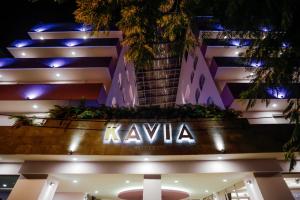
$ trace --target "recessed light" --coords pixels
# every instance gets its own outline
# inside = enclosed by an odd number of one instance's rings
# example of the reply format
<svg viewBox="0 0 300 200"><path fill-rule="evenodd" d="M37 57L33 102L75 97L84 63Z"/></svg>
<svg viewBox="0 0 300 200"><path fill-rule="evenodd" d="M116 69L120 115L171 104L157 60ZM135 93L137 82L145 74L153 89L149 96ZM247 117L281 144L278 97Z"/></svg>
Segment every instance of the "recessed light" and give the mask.
<svg viewBox="0 0 300 200"><path fill-rule="evenodd" d="M40 40L44 40L44 37L42 36L41 35Z"/></svg>
<svg viewBox="0 0 300 200"><path fill-rule="evenodd" d="M253 76L254 74L255 73L250 73L250 76Z"/></svg>
<svg viewBox="0 0 300 200"><path fill-rule="evenodd" d="M224 158L220 156L219 155L218 160L222 160Z"/></svg>
<svg viewBox="0 0 300 200"><path fill-rule="evenodd" d="M71 159L74 161L76 161L79 160L75 157Z"/></svg>
<svg viewBox="0 0 300 200"><path fill-rule="evenodd" d="M179 181L177 180L175 180L174 183L179 183Z"/></svg>
<svg viewBox="0 0 300 200"><path fill-rule="evenodd" d="M272 103L272 107L275 107L273 108L277 107L277 105L275 102L273 105Z"/></svg>
<svg viewBox="0 0 300 200"><path fill-rule="evenodd" d="M60 74L58 73L56 73L56 77L60 77Z"/></svg>
<svg viewBox="0 0 300 200"><path fill-rule="evenodd" d="M76 55L76 52L74 51L71 52L72 55Z"/></svg>
<svg viewBox="0 0 300 200"><path fill-rule="evenodd" d="M83 36L83 39L86 40L87 38L87 36Z"/></svg>
<svg viewBox="0 0 300 200"><path fill-rule="evenodd" d="M32 107L35 109L39 108L38 107L38 105L34 104Z"/></svg>
<svg viewBox="0 0 300 200"><path fill-rule="evenodd" d="M24 52L21 53L22 56L26 56L26 53Z"/></svg>
<svg viewBox="0 0 300 200"><path fill-rule="evenodd" d="M227 36L224 36L224 39L227 39Z"/></svg>
<svg viewBox="0 0 300 200"><path fill-rule="evenodd" d="M128 180L126 180L125 183L128 184L131 182Z"/></svg>
<svg viewBox="0 0 300 200"><path fill-rule="evenodd" d="M208 193L210 191L206 190L205 189L205 193Z"/></svg>
<svg viewBox="0 0 300 200"><path fill-rule="evenodd" d="M223 179L223 182L227 182L228 180L227 179Z"/></svg>
<svg viewBox="0 0 300 200"><path fill-rule="evenodd" d="M237 55L240 53L237 51L234 53Z"/></svg>
<svg viewBox="0 0 300 200"><path fill-rule="evenodd" d="M6 187L7 187L7 184L4 184L1 186Z"/></svg>
<svg viewBox="0 0 300 200"><path fill-rule="evenodd" d="M149 158L144 158L144 161L149 161Z"/></svg>
<svg viewBox="0 0 300 200"><path fill-rule="evenodd" d="M78 183L78 180L74 180L71 182L75 183Z"/></svg>
<svg viewBox="0 0 300 200"><path fill-rule="evenodd" d="M100 192L96 190L94 193L97 194Z"/></svg>

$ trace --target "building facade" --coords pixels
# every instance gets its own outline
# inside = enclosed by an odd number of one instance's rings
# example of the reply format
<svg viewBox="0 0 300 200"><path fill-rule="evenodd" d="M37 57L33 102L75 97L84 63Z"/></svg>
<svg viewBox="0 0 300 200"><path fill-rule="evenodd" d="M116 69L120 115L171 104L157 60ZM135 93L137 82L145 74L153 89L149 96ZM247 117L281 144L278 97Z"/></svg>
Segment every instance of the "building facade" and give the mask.
<svg viewBox="0 0 300 200"><path fill-rule="evenodd" d="M220 38L224 30L220 24L210 21L211 17L198 17L193 31L199 40L199 45L190 51L186 51L181 59L164 53L155 59L153 69L136 70L132 64L125 61L124 56L126 48L121 46L122 32L117 30L92 32L91 27L79 24L42 24L35 26L28 32L30 39L14 41L8 48L12 58L0 58L0 199L5 200L77 200L90 199L162 200L190 199L197 200L279 200L300 199L300 169L297 164L293 172L289 174L289 162L284 160L282 147L292 134L293 126L281 115L287 104L287 98L293 98L284 88L278 92L268 91L270 102L269 106L258 100L253 108L246 110L248 99L240 99L241 92L249 88L253 70L258 67L263 67L263 63L255 61L249 63L242 56L254 39ZM63 120L49 118L49 110L55 106L83 106L98 107L105 105L109 107L168 106L189 104L196 105L215 105L222 109L230 108L242 112L242 117L235 119L142 119L137 115L135 119ZM27 126L15 127L14 115L24 115L34 118L34 122L39 126ZM164 45L162 49L167 52L168 46Z"/></svg>

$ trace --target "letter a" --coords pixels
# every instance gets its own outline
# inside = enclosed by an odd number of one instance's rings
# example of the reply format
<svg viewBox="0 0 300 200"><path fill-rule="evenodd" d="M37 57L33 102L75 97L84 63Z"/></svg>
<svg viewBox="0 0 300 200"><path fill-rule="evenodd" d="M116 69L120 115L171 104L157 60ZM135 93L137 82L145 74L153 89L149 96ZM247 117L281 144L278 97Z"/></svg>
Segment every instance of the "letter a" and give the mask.
<svg viewBox="0 0 300 200"><path fill-rule="evenodd" d="M120 143L121 141L119 136L118 131L120 127L120 125L118 124L109 123L106 127L104 137L103 143L108 144L112 142L115 143Z"/></svg>
<svg viewBox="0 0 300 200"><path fill-rule="evenodd" d="M184 142L193 143L195 142L195 140L192 134L188 128L186 124L182 124L180 129L179 132L177 139L177 142L180 143Z"/></svg>
<svg viewBox="0 0 300 200"><path fill-rule="evenodd" d="M127 143L133 142L137 143L141 143L142 141L141 136L136 125L137 124L133 124L129 130L125 138L124 137L124 142Z"/></svg>

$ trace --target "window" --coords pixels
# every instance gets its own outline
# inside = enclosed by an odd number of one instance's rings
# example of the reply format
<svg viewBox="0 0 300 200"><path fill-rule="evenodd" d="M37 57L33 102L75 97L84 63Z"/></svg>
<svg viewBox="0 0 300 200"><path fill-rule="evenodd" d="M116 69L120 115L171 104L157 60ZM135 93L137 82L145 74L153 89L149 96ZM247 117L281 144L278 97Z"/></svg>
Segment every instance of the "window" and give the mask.
<svg viewBox="0 0 300 200"><path fill-rule="evenodd" d="M122 87L122 76L120 72L118 75L118 83L120 90Z"/></svg>
<svg viewBox="0 0 300 200"><path fill-rule="evenodd" d="M199 104L200 90L198 87L195 93L195 99L197 104Z"/></svg>
<svg viewBox="0 0 300 200"><path fill-rule="evenodd" d="M199 80L199 87L202 92L203 88L205 81L205 76L202 74L201 73Z"/></svg>
<svg viewBox="0 0 300 200"><path fill-rule="evenodd" d="M213 101L212 97L208 97L206 104L209 105L214 105L214 101Z"/></svg>
<svg viewBox="0 0 300 200"><path fill-rule="evenodd" d="M184 54L185 59L187 62L188 56L188 51L186 50Z"/></svg>
<svg viewBox="0 0 300 200"><path fill-rule="evenodd" d="M191 78L191 83L193 83L194 77L194 72L192 72L191 75L190 80Z"/></svg>
<svg viewBox="0 0 300 200"><path fill-rule="evenodd" d="M198 63L198 57L196 56L194 60L193 67L195 71Z"/></svg>

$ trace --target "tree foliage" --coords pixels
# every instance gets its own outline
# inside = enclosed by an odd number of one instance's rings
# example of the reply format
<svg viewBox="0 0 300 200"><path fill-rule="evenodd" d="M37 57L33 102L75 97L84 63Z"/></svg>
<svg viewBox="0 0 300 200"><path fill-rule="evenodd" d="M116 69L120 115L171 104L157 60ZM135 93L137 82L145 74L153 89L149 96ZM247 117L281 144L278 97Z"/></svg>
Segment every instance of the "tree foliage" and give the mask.
<svg viewBox="0 0 300 200"><path fill-rule="evenodd" d="M180 56L186 46L190 46L196 41L192 34L187 31L194 14L190 8L191 0L153 0L149 1L145 0L76 0L78 8L75 12L75 18L77 22L94 25L95 30L109 30L111 26L117 25L124 35L123 45L130 47L125 56L126 60L135 64L135 66L143 66L151 64L152 61L155 56L160 53L159 44L162 43L170 43L174 44L173 52L174 50Z"/></svg>

